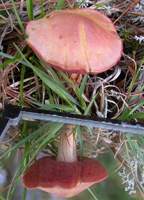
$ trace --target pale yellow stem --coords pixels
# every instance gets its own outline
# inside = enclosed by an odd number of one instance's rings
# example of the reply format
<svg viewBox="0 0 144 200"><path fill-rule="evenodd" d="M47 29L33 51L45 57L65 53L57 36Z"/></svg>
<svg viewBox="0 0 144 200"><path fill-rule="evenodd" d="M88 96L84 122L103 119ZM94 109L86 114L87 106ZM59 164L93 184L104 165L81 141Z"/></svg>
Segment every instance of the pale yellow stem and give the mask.
<svg viewBox="0 0 144 200"><path fill-rule="evenodd" d="M71 133L71 129L69 125L70 130L69 128L68 132L61 136L59 145L58 150L58 154L56 159L57 161L66 162L75 162L79 161L77 159L77 151L75 138L76 139L74 136L74 133Z"/></svg>

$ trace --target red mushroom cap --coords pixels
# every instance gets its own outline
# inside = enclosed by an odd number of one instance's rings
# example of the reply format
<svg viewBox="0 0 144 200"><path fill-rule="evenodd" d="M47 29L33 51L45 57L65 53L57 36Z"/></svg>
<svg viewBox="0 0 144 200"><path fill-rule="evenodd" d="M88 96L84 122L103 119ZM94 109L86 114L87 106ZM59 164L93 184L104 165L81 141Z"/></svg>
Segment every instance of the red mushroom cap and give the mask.
<svg viewBox="0 0 144 200"><path fill-rule="evenodd" d="M104 167L97 161L89 158L83 157L82 161L74 162L60 162L56 161L56 157L52 156L54 157L44 157L35 162L26 172L23 176L22 180L25 187L29 189L35 189L37 188L42 190L60 197L66 198L74 196L91 186L92 184L97 183L107 178L108 174Z"/></svg>
<svg viewBox="0 0 144 200"><path fill-rule="evenodd" d="M123 47L122 42L116 31L115 27L112 22L108 17L101 13L97 11L90 9L68 9L66 10L54 11L47 15L43 18L35 21L31 21L27 24L26 29L26 33L29 37L26 40L29 45L45 62L58 69L74 73L93 74L100 73L107 70L116 64L121 57Z"/></svg>

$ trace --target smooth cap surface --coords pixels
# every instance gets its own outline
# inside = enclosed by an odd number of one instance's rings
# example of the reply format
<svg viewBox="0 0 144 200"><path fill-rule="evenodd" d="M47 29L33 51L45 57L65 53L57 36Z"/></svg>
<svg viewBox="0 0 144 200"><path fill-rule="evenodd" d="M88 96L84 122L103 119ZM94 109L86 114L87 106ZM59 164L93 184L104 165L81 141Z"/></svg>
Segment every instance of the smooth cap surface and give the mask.
<svg viewBox="0 0 144 200"><path fill-rule="evenodd" d="M27 24L26 29L26 34L29 36L26 40L29 45L36 53L39 56L47 63L54 67L63 71L85 74L95 74L100 73L107 70L113 66L118 62L121 57L123 47L122 42L116 31L115 27L112 22L108 17L101 13L97 11L90 9L68 9L64 10L54 11L47 15L43 18L35 21L31 21Z"/></svg>

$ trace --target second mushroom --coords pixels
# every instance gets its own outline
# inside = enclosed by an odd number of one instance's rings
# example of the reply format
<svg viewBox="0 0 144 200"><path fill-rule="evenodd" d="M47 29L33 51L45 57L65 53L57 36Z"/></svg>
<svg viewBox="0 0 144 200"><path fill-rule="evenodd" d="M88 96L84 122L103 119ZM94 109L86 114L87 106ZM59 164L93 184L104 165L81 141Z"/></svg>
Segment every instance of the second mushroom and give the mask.
<svg viewBox="0 0 144 200"><path fill-rule="evenodd" d="M24 186L29 189L35 189L37 188L60 197L66 198L74 196L78 194L86 189L92 185L101 181L107 178L108 174L105 168L97 161L83 156L81 161L79 156L78 158L77 156L76 139L76 135L72 131L72 125L67 125L68 130L65 134L61 136L57 156L50 156L44 157L40 159L30 166L23 176L22 179Z"/></svg>

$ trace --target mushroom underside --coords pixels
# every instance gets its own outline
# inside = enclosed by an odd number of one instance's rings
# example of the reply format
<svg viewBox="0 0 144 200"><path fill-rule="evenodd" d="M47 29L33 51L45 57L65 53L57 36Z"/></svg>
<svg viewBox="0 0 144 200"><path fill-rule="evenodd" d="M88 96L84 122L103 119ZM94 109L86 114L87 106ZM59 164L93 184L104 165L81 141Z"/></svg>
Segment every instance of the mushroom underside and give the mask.
<svg viewBox="0 0 144 200"><path fill-rule="evenodd" d="M74 196L81 192L92 185L92 184L97 183L107 178L108 174L104 167L97 161L89 158L83 157L81 162L79 156L78 158L78 162L68 163L70 162L60 162L56 161L56 157L52 156L50 157L44 157L40 159L32 165L30 167L23 176L22 179L24 186L29 189L35 189L37 188L49 193L54 194L57 196L65 198L65 197L69 197Z"/></svg>

